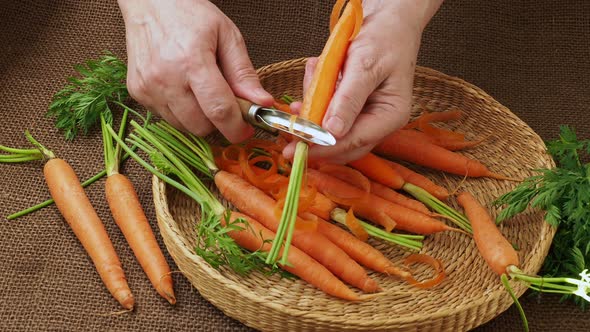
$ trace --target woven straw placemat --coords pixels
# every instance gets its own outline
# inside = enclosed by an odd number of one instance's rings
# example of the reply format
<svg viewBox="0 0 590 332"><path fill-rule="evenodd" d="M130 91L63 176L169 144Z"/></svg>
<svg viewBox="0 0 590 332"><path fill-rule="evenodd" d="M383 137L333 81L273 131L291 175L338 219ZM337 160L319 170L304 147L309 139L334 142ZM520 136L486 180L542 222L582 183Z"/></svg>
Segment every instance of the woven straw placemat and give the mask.
<svg viewBox="0 0 590 332"><path fill-rule="evenodd" d="M573 124L583 137L590 136L589 110L590 96L585 80L590 72L590 20L590 3L582 0L521 2L506 0L490 2L448 0L425 32L419 64L462 78L486 91L527 123L545 140L557 135L557 124ZM14 222L2 222L0 236L0 330L159 330L246 331L250 329L224 315L199 295L181 275L174 275L179 304L172 308L154 292L110 216L104 198L102 181L87 190L105 224L125 268L130 285L137 299L137 310L133 314L108 317L99 316L119 308L106 291L87 256L55 208L48 208ZM0 143L13 146L26 145L22 130L30 127L36 136L72 164L84 179L102 168L100 135L96 131L72 143L66 143L54 128L51 120L43 117L52 94L64 84L65 77L73 73L72 65L96 56L105 48L125 57L124 28L115 1L0 1ZM244 33L253 61L257 67L279 61L318 54L327 35L327 16L334 1L243 1L215 1ZM43 181L40 162L17 165L0 165L0 212L3 216L46 199L49 195ZM539 299L524 296L522 300L533 331L586 331L590 321L590 316L569 303L558 303L559 297L544 295ZM124 168L136 185L142 202L157 232L152 199L150 176L132 162ZM520 329L520 319L513 307L477 331L507 331Z"/></svg>

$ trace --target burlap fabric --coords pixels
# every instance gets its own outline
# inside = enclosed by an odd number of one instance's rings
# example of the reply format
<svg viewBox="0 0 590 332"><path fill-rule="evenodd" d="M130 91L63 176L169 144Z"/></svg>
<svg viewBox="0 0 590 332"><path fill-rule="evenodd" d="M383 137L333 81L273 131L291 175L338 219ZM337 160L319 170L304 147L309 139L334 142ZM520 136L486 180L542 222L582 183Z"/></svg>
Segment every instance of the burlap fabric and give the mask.
<svg viewBox="0 0 590 332"><path fill-rule="evenodd" d="M590 122L587 118L590 96L585 78L590 72L590 1L503 1L447 1L426 30L418 63L464 79L480 87L518 115L545 139L556 137L559 124L573 124L582 136L590 137ZM102 181L87 190L105 224L123 264L138 304L135 313L103 317L119 307L106 290L86 254L55 208L50 207L16 221L2 223L0 235L0 330L160 330L245 331L249 328L226 316L202 298L181 275L174 275L178 304L172 307L157 295L140 269L132 253L110 216L104 197ZM35 136L72 164L83 179L102 169L101 143L98 131L67 144L54 128L51 120L43 117L51 97L64 83L64 78L72 73L72 65L96 56L106 48L125 58L124 27L115 1L18 1L0 0L0 145L26 146L22 130L30 128ZM333 1L228 1L214 1L242 30L256 67L278 61L318 54L327 35L327 18ZM0 165L0 212L3 216L47 199L48 193L43 181L40 161L16 165ZM559 297L546 295L539 299L524 295L522 302L534 331L588 331L590 315L567 303L559 303ZM132 162L124 168L135 183L148 216L155 220L149 175ZM513 307L477 330L484 331L508 331L521 329L517 311ZM173 268L175 263L167 256Z"/></svg>

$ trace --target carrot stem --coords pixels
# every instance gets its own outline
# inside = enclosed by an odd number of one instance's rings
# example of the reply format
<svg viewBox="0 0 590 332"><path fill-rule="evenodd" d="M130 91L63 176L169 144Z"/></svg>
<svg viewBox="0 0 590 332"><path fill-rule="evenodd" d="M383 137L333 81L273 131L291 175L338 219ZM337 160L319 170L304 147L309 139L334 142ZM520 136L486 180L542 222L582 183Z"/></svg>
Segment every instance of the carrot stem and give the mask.
<svg viewBox="0 0 590 332"><path fill-rule="evenodd" d="M590 291L590 275L586 269L579 274L580 279L569 278L565 277L553 277L549 278L538 276L532 276L524 274L518 267L512 265L507 268L509 276L514 279L523 281L527 283L529 288L542 292L566 294L574 294L580 296L590 303L590 297L588 294Z"/></svg>
<svg viewBox="0 0 590 332"><path fill-rule="evenodd" d="M300 195L302 179L305 172L305 167L307 160L308 145L304 142L298 142L296 146L293 165L291 173L289 177L289 181L286 198L278 228L269 253L266 260L266 264L274 264L278 256L283 243L283 237L285 237L283 252L280 264L287 265L288 253L292 239L297 217L299 199ZM286 238L284 233L287 232Z"/></svg>
<svg viewBox="0 0 590 332"><path fill-rule="evenodd" d="M502 274L501 276L501 280L504 286L509 294L512 298L514 302L517 307L522 320L525 331L529 331L528 321L526 317L525 313L518 299L512 289L508 281L506 274Z"/></svg>
<svg viewBox="0 0 590 332"><path fill-rule="evenodd" d="M7 220L13 220L24 216L37 211L50 205L54 203L53 197L35 205L14 213L6 217ZM106 168L104 169L82 182L81 185L83 189L99 180L107 174ZM129 154L127 152L121 157L120 164L121 164L129 158ZM135 151L137 147L132 145L131 150ZM39 153L38 149L34 149L38 153ZM144 119L146 118L139 116Z"/></svg>
<svg viewBox="0 0 590 332"><path fill-rule="evenodd" d="M14 148L2 145L0 145L0 151L3 151L9 153L21 155L37 155L39 154L39 150L35 148L28 149L24 149Z"/></svg>
<svg viewBox="0 0 590 332"><path fill-rule="evenodd" d="M54 203L54 201L52 198L38 204L22 210L12 214L6 217L7 220L13 220L31 213L37 211ZM106 175L106 170L103 170L86 180L81 184L83 188L88 186L100 179ZM128 159L128 155L124 155L124 159Z"/></svg>
<svg viewBox="0 0 590 332"><path fill-rule="evenodd" d="M28 130L26 130L25 133L25 137L42 153L44 157L48 159L52 159L55 158L55 154L51 151L45 147L32 136Z"/></svg>
<svg viewBox="0 0 590 332"><path fill-rule="evenodd" d="M39 160L43 159L43 155L39 153L35 155L22 155L18 154L4 155L0 155L0 163L18 163L32 161Z"/></svg>
<svg viewBox="0 0 590 332"><path fill-rule="evenodd" d="M425 190L417 186L407 182L403 186L403 190L407 192L423 203L437 212L447 217L451 221L465 231L471 234L473 233L472 228L466 216L462 214L456 210L447 205L443 202L429 193Z"/></svg>
<svg viewBox="0 0 590 332"><path fill-rule="evenodd" d="M265 253L256 251L248 253L229 237L228 232L232 230L238 230L243 229L226 219L225 224L221 218L228 218L227 211L221 203L189 167L185 162L175 156L169 145L177 145L181 150L190 151L179 139L173 139L165 144L161 140L153 131L156 126L150 125L143 129L136 122L130 121L137 135L129 135L128 141L132 142L140 149L149 155L154 166L144 160L135 153L116 135L111 127L107 127L113 137L130 156L151 173L188 196L200 205L201 214L199 223L196 227L199 241L193 250L214 268L224 265L227 265L238 274L245 274L253 270L260 270L266 273L277 272L274 268L264 263ZM167 174L175 175L180 181L177 181ZM203 146L204 142L200 142L196 145ZM195 151L192 156L196 158Z"/></svg>
<svg viewBox="0 0 590 332"><path fill-rule="evenodd" d="M424 236L420 235L401 234L391 233L370 224L357 218L361 224L365 229L370 236L384 240L404 247L418 251L422 248ZM345 224L346 215L346 211L339 208L335 208L331 213L331 219L342 224Z"/></svg>

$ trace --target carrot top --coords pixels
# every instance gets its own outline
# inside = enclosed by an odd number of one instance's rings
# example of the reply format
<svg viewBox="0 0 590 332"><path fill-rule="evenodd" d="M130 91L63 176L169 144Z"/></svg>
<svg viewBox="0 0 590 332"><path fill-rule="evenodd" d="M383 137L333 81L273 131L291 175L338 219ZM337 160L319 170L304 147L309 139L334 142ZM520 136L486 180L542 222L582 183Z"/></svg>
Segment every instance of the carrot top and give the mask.
<svg viewBox="0 0 590 332"><path fill-rule="evenodd" d="M199 238L195 251L200 256L214 268L227 265L235 272L241 274L247 274L255 270L262 271L268 273L282 272L278 269L264 263L265 254L257 251L249 252L241 248L227 233L233 230L242 230L248 228L248 223L241 219L230 220L230 213L214 195L193 170L197 166L201 169L206 170L210 177L213 170L208 169L206 165L213 165L213 152L203 139L191 135L187 137L172 127L164 123L150 124L143 127L133 120L129 122L134 129L127 139L150 157L151 163L143 159L116 134L111 125L106 124L105 128L116 142L135 160L153 174L168 184L184 193L200 205L201 217L197 227L197 234Z"/></svg>

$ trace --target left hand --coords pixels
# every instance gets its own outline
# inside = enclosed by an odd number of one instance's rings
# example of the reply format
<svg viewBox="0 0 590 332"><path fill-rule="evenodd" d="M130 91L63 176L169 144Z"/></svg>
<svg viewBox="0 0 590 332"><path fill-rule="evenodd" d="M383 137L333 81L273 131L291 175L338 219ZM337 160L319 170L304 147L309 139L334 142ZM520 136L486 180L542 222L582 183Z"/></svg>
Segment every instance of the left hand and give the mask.
<svg viewBox="0 0 590 332"><path fill-rule="evenodd" d="M346 60L343 66L342 75L329 106L322 125L337 138L337 144L331 147L314 146L309 149L309 160L326 160L333 163L345 163L359 158L373 149L382 139L408 122L411 108L414 73L423 29L434 14L442 1L438 0L389 0L387 1L363 1L365 18L359 34L350 44ZM310 82L317 59L311 58L307 63L304 84L304 91ZM295 144L289 144L284 151L285 158L293 158ZM296 112L298 105L293 105Z"/></svg>

